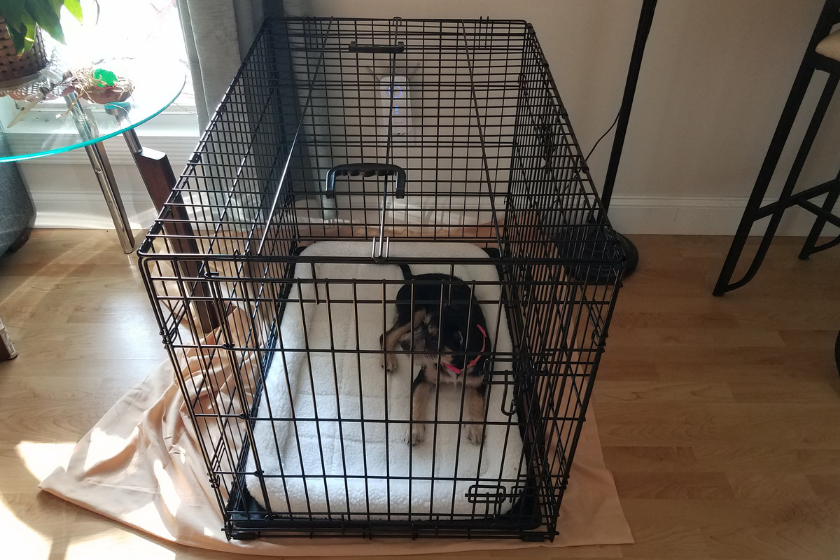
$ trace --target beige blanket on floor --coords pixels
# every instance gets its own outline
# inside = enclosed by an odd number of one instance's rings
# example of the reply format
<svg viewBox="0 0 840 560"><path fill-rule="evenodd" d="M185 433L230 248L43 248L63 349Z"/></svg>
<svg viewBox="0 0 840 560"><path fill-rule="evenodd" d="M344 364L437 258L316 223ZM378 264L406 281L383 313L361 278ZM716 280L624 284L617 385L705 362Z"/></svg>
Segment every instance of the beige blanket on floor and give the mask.
<svg viewBox="0 0 840 560"><path fill-rule="evenodd" d="M632 537L620 505L612 474L605 468L592 407L584 424L558 521L559 534L552 543L528 543L517 540L385 539L364 540L359 538L333 539L286 538L251 541L227 541L223 531L223 519L207 479L206 471L186 405L170 363L164 363L120 399L77 445L66 468L60 466L40 484L41 488L64 499L165 540L212 550L278 556L364 556L432 553L548 546L552 547L633 543ZM221 358L210 366L226 373L232 370ZM197 367L188 366L185 371L198 371Z"/></svg>

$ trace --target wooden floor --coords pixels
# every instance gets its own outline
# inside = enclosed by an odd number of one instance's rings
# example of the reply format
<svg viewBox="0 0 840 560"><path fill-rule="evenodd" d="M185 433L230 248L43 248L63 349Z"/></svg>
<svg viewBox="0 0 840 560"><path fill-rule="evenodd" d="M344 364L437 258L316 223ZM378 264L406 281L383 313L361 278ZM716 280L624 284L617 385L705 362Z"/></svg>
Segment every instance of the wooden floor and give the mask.
<svg viewBox="0 0 840 560"><path fill-rule="evenodd" d="M535 550L457 555L462 558L806 559L840 559L840 380L833 361L833 343L840 325L840 250L817 255L808 262L797 261L798 240L778 238L755 282L720 299L710 293L729 241L725 238L637 236L642 262L621 292L595 391L595 402L607 466L614 472L623 507L637 542L633 546ZM35 487L50 456L66 453L121 395L165 357L134 257L123 255L112 232L41 230L18 253L0 258L0 313L21 355L0 366L0 558L108 559L209 558L229 557L162 543L41 492Z"/></svg>

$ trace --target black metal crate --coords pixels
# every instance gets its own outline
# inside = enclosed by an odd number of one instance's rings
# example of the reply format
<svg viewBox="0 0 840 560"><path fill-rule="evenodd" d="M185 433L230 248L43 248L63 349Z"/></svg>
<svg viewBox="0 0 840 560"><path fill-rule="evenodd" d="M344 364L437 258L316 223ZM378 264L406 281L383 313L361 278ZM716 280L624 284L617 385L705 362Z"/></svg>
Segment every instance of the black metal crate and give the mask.
<svg viewBox="0 0 840 560"><path fill-rule="evenodd" d="M520 21L304 19L267 20L140 251L141 269L207 465L208 475L231 538L291 535L345 536L554 538L558 513L621 280L624 257L606 218L531 25ZM412 324L398 345L384 350L375 340L387 330L403 285L408 287L413 318L424 302L414 297L429 285L439 286L440 311L425 311L439 323ZM469 335L446 347L442 332L453 329L460 285L487 319L480 353L469 354ZM436 271L444 280L398 275L404 264L411 271ZM388 373L369 364L388 358L408 369ZM417 400L415 385L426 391L426 401Z"/></svg>

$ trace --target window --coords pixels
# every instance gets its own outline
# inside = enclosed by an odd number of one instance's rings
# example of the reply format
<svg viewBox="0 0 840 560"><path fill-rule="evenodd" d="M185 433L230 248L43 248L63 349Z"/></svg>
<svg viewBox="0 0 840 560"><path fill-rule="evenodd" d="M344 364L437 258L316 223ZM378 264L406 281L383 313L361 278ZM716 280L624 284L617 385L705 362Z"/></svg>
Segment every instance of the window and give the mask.
<svg viewBox="0 0 840 560"><path fill-rule="evenodd" d="M186 79L182 94L165 112L164 125L171 123L184 130L173 130L173 135L197 136L198 130L192 131L195 112L195 101L184 42L175 0L98 0L99 14L97 19L97 3L92 0L82 0L85 15L84 22L80 23L70 14L62 9L62 26L65 33L66 45L62 45L45 33L42 34L48 56L58 49L61 70L102 65L115 70L129 63L139 68L144 74L158 72L162 66L173 67L185 73ZM28 101L14 101L5 97L0 100L0 109L7 121L28 105ZM58 108L65 109L65 101L61 98L42 101L32 111L54 111ZM21 132L19 128L4 130L10 134ZM190 117L179 122L178 115Z"/></svg>
<svg viewBox="0 0 840 560"><path fill-rule="evenodd" d="M82 0L86 15L84 23L80 24L64 10L62 21L68 45L68 62L72 67L85 66L103 60L130 60L152 65L161 63L182 65L188 71L187 56L175 0L98 0L99 12L98 22L96 16L96 3L92 0ZM184 92L177 102L180 106L194 109L194 98L191 80L187 80Z"/></svg>
<svg viewBox="0 0 840 560"><path fill-rule="evenodd" d="M48 57L56 48L60 58L59 71L101 66L129 77L135 72L147 83L149 74L155 78L173 75L162 70L165 65L184 73L186 80L182 94L163 113L136 130L140 136L150 138L153 145L181 160L185 160L194 147L199 134L192 83L189 74L186 51L175 0L97 0L82 0L85 17L81 24L70 14L62 9L62 20L67 46L62 46L47 34L42 32ZM27 153L40 151L62 133L52 124L57 116L67 114L66 100L60 97L37 102L29 111L31 118L2 130L14 152ZM9 123L29 106L31 99L17 100L4 95L0 100L0 113L4 122ZM55 164L86 161L87 157L82 150L65 153L62 158L49 158L42 163ZM105 108L97 105L89 105L90 112L103 113ZM111 160L131 159L126 152ZM75 136L75 126L67 126L67 132ZM121 72L123 66L134 70Z"/></svg>

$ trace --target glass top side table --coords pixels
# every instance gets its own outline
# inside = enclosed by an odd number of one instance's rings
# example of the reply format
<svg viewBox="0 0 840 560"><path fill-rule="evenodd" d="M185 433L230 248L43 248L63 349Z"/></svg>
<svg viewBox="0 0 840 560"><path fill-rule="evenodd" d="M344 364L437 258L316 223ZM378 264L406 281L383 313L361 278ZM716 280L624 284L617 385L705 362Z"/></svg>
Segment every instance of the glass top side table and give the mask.
<svg viewBox="0 0 840 560"><path fill-rule="evenodd" d="M22 161L56 154L79 148L85 149L103 194L124 252L129 253L135 249L134 238L108 157L103 144L104 140L122 134L133 157L156 208L161 208L176 180L165 154L142 146L133 128L151 120L172 104L182 91L185 83L184 70L156 68L130 73L134 88L131 95L123 101L104 104L97 104L81 98L72 87L50 83L45 79L26 86L29 94L24 100L14 101L14 93L0 97L0 127L5 136L7 147L0 155L0 162Z"/></svg>

